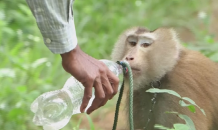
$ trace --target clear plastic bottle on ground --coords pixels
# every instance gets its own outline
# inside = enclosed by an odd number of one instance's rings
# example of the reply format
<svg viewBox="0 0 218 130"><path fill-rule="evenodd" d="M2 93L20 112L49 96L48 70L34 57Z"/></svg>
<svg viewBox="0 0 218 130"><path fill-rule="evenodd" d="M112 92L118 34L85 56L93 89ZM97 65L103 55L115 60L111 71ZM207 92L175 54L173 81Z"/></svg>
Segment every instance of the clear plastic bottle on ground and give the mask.
<svg viewBox="0 0 218 130"><path fill-rule="evenodd" d="M64 127L69 121L72 115L79 113L80 113L80 107L82 103L82 99L84 94L84 88L82 84L73 77L70 77L66 82L63 88L59 90L52 91L44 93L34 100L34 101L31 105L31 111L35 114L33 120L34 124L39 126L43 126L43 130L58 130ZM123 81L123 70L122 66L121 66L115 62L108 60L99 60L105 63L108 67L119 79L119 90L121 86ZM93 90L93 95L89 102L87 108L90 106L94 98L94 92Z"/></svg>

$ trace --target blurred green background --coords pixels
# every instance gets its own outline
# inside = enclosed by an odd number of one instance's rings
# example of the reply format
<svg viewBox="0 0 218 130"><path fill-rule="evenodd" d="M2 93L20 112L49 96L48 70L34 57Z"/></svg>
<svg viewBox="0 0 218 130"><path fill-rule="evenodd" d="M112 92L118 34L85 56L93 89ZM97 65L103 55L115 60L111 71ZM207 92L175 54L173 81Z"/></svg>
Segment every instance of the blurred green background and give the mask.
<svg viewBox="0 0 218 130"><path fill-rule="evenodd" d="M200 51L213 60L218 61L218 4L218 0L106 0L76 0L74 3L74 13L75 23L79 45L88 54L98 59L110 59L110 55L113 45L116 41L120 33L126 29L133 26L143 26L152 30L161 26L174 27L178 32L184 46L196 50ZM1 0L0 3L0 130L38 130L43 128L35 126L32 122L33 115L29 108L31 103L36 97L45 92L62 88L63 84L70 75L63 70L61 64L61 59L59 55L52 54L45 46L34 19L25 1L26 0ZM111 129L113 122L113 117L116 99L114 99L92 114L91 118L94 124L95 129ZM73 117L69 124L63 130L75 130L79 128L90 129L89 123L85 121L87 117L82 113ZM118 127L122 129L123 121L121 119ZM82 119L82 123L77 127Z"/></svg>

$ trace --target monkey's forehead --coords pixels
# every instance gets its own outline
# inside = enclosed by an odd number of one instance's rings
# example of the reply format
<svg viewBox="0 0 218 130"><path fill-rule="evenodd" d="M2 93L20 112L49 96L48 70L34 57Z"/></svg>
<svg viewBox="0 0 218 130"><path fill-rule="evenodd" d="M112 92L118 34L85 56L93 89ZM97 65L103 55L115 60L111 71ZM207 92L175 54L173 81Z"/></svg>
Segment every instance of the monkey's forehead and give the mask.
<svg viewBox="0 0 218 130"><path fill-rule="evenodd" d="M146 37L151 39L156 40L157 37L155 33L150 32L146 32L139 34L137 34L135 30L131 30L126 32L126 37L131 36L142 37Z"/></svg>

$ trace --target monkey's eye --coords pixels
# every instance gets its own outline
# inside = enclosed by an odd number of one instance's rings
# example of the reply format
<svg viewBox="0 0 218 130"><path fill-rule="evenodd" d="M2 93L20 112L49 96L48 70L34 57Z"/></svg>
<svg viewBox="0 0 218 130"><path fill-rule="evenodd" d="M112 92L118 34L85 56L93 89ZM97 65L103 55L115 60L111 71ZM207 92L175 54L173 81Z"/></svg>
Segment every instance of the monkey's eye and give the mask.
<svg viewBox="0 0 218 130"><path fill-rule="evenodd" d="M130 42L129 42L131 46L136 46L136 42L132 41Z"/></svg>
<svg viewBox="0 0 218 130"><path fill-rule="evenodd" d="M139 41L140 46L144 48L145 48L149 46L153 43L153 40L148 38L141 38Z"/></svg>
<svg viewBox="0 0 218 130"><path fill-rule="evenodd" d="M140 46L145 48L146 47L150 46L152 44L150 43L144 43L140 44Z"/></svg>
<svg viewBox="0 0 218 130"><path fill-rule="evenodd" d="M137 37L133 36L130 35L127 39L129 45L133 47L134 46L136 46L137 42Z"/></svg>

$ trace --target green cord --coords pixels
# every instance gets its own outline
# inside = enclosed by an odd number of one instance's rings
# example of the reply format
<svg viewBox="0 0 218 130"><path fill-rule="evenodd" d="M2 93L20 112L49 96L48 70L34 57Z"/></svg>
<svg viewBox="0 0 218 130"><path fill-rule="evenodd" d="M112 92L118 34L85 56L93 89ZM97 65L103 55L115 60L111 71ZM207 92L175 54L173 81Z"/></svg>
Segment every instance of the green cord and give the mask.
<svg viewBox="0 0 218 130"><path fill-rule="evenodd" d="M124 87L124 81L121 87L119 95L116 106L115 115L114 120L113 129L111 130L116 130L118 120L119 110L120 105L122 98Z"/></svg>
<svg viewBox="0 0 218 130"><path fill-rule="evenodd" d="M130 65L126 62L124 62L127 68L128 68L129 82L129 88L130 86L129 91L129 118L130 130L134 130L133 115L133 80L132 71Z"/></svg>
<svg viewBox="0 0 218 130"><path fill-rule="evenodd" d="M133 115L133 80L132 71L130 65L129 66L128 62L122 62L118 61L117 63L121 65L122 65L124 71L124 73L127 67L129 78L129 88L130 86L129 95L129 118L130 130L134 130ZM120 91L120 92L116 106L116 108L114 120L113 129L111 130L116 130L117 122L118 120L119 108L123 93L124 87L124 80Z"/></svg>

